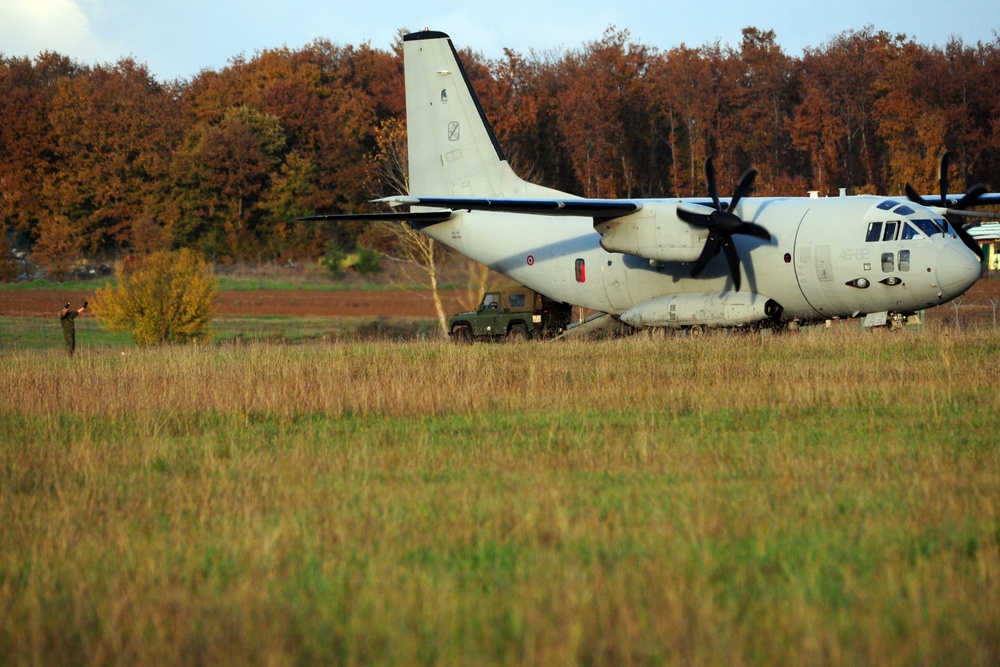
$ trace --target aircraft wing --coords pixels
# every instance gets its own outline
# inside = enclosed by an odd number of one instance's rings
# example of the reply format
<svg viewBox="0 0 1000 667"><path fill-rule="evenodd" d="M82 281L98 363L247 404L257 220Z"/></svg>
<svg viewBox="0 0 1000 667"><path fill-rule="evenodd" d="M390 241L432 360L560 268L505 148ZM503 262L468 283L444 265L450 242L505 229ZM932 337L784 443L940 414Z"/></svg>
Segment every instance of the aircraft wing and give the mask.
<svg viewBox="0 0 1000 667"><path fill-rule="evenodd" d="M502 199L396 196L375 200L392 206L404 205L438 207L454 210L483 211L559 216L591 217L601 219L610 219L634 213L642 208L642 203L632 200L615 200L567 198L563 199Z"/></svg>
<svg viewBox="0 0 1000 667"><path fill-rule="evenodd" d="M599 199L575 198L571 197L555 199L460 198L450 197L425 197L404 195L383 198L373 201L394 206L418 206L440 209L430 211L316 215L298 219L302 220L407 221L428 225L448 220L454 211L482 211L557 216L590 217L600 221L624 216L643 209L643 202L635 200ZM980 206L1000 206L1000 193L988 193L980 196L973 205ZM947 209L949 213L956 213L972 218L995 218L997 214ZM691 204L707 205L711 202L702 198L685 198L676 201Z"/></svg>
<svg viewBox="0 0 1000 667"><path fill-rule="evenodd" d="M984 192L977 196L971 206L996 206L1000 205L1000 193ZM949 206L953 206L962 200L966 193L959 193L957 194L948 194L946 198ZM930 205L936 205L935 201L931 200ZM985 190L984 186L981 190Z"/></svg>
<svg viewBox="0 0 1000 667"><path fill-rule="evenodd" d="M945 211L948 216L957 216L971 219L969 220L982 219L1000 219L1000 213L985 211L946 209L941 209ZM970 221L961 224L967 225L974 224Z"/></svg>

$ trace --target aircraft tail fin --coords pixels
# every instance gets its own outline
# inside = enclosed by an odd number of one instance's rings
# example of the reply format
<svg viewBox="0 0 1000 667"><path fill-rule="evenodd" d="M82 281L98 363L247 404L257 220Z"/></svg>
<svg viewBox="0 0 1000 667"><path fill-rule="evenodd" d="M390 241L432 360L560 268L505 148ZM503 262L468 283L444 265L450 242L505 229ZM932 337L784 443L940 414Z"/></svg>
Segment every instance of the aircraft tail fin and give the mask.
<svg viewBox="0 0 1000 667"><path fill-rule="evenodd" d="M523 181L514 174L486 117L450 38L442 32L424 31L404 36L404 50L410 195L469 198L566 196L553 190Z"/></svg>

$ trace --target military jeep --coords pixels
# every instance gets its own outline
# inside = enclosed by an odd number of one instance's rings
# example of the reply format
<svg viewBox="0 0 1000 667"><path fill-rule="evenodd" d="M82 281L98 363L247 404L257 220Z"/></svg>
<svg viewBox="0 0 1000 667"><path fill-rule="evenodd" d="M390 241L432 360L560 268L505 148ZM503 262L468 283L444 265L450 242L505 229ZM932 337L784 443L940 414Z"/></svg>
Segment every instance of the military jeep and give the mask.
<svg viewBox="0 0 1000 667"><path fill-rule="evenodd" d="M504 337L514 340L554 337L562 332L569 323L571 316L571 306L548 298L526 287L516 286L486 293L477 310L454 315L448 319L448 334L455 342L470 342L476 339L496 339Z"/></svg>

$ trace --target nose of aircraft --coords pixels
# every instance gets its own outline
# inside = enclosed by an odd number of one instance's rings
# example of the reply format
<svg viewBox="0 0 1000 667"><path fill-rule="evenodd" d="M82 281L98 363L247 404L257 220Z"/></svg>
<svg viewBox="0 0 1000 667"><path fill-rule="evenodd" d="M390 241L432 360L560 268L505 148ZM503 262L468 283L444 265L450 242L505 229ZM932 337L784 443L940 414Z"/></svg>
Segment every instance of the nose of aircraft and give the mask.
<svg viewBox="0 0 1000 667"><path fill-rule="evenodd" d="M938 285L943 297L947 299L952 299L962 294L974 284L981 277L982 266L977 257L962 244L947 244L938 254L936 265L936 275Z"/></svg>

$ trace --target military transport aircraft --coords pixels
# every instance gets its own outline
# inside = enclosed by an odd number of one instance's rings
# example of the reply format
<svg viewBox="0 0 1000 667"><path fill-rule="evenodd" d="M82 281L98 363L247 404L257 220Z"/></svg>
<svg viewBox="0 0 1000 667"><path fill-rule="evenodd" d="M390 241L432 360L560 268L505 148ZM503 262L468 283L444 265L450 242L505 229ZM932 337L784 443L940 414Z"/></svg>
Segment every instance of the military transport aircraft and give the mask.
<svg viewBox="0 0 1000 667"><path fill-rule="evenodd" d="M776 326L866 315L882 316L881 322L945 303L963 293L981 277L979 250L958 218L973 204L1000 203L1000 194L989 194L980 185L959 199L946 194L946 161L942 162L941 199L933 204L908 187L908 198L849 196L826 198L748 198L757 171L746 171L729 199L719 198L711 159L704 164L709 199L614 200L581 198L522 180L511 169L447 34L427 30L404 36L404 53L410 194L377 200L394 207L409 206L409 211L370 214L313 216L309 219L399 220L514 280L556 300L605 313L635 327L701 328L746 325Z"/></svg>

